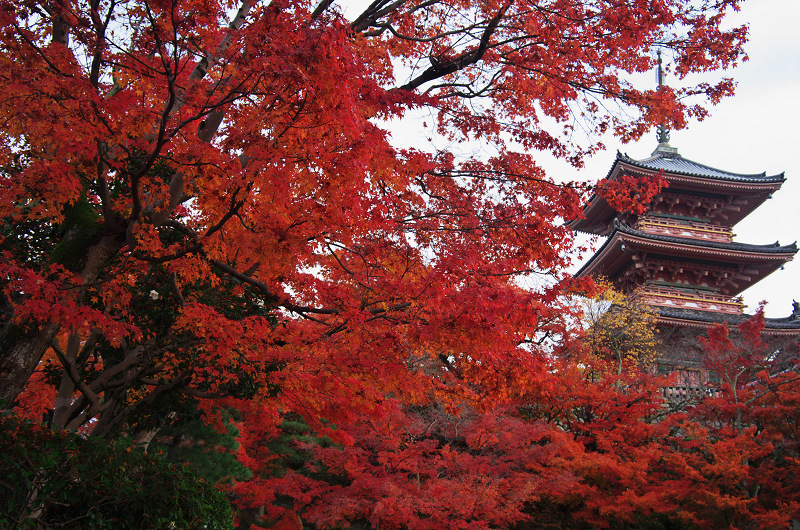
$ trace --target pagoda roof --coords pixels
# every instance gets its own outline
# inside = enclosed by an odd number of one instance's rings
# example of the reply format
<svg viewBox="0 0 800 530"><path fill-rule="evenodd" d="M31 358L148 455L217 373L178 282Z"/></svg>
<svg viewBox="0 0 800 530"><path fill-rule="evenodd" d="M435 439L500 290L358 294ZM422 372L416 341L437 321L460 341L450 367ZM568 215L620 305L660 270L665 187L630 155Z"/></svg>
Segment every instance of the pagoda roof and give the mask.
<svg viewBox="0 0 800 530"><path fill-rule="evenodd" d="M716 248L726 250L750 252L763 253L796 253L798 249L796 242L788 245L782 245L778 242L767 244L751 244L736 242L728 242L710 241L656 234L651 234L632 228L625 224L618 221L615 224L615 230L626 234L643 237L657 241L669 242L683 244L687 244L699 247Z"/></svg>
<svg viewBox="0 0 800 530"><path fill-rule="evenodd" d="M623 153L617 152L617 160L639 168L659 171L663 170L667 179L670 175L682 175L714 180L748 183L775 183L782 184L785 180L784 173L769 176L764 172L752 174L736 173L719 169L690 160L679 155L676 149L659 146L650 157L639 160L634 159ZM614 166L609 172L609 177L614 173Z"/></svg>
<svg viewBox="0 0 800 530"><path fill-rule="evenodd" d="M607 180L614 180L624 173L631 173L644 176L661 174L668 182L668 187L661 193L695 194L707 196L728 197L738 197L742 200L725 212L725 224L731 227L743 219L764 202L775 191L779 189L785 180L784 174L768 175L764 172L751 174L735 173L711 167L682 157L675 148L660 145L649 158L637 160L618 151L615 161L607 175ZM619 213L608 204L606 200L595 193L584 208L584 218L572 221L568 224L575 230L600 235L609 235L612 221Z"/></svg>
<svg viewBox="0 0 800 530"><path fill-rule="evenodd" d="M751 318L753 315L743 314L733 314L705 311L693 309L668 307L653 307L659 321L667 323L695 327L707 327L713 324L728 324L737 325ZM764 331L769 334L800 334L800 318L790 316L781 318L764 318Z"/></svg>
<svg viewBox="0 0 800 530"><path fill-rule="evenodd" d="M653 234L634 229L616 220L612 231L605 243L574 276L579 277L593 275L601 275L613 280L634 263L634 254L639 253L681 260L688 262L727 265L747 265L755 271L748 280L741 283L734 291L726 294L736 295L792 259L798 250L796 242L789 245L781 245L777 242L765 245L758 245L733 242L723 242L702 240Z"/></svg>

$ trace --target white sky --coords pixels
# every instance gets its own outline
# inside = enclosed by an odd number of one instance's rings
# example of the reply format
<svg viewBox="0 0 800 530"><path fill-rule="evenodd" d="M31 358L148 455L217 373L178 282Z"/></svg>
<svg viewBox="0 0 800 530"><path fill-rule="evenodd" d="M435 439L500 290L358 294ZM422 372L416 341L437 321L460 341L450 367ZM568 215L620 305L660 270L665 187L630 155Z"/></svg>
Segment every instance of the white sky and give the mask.
<svg viewBox="0 0 800 530"><path fill-rule="evenodd" d="M782 188L753 213L734 227L735 241L756 244L779 243L789 244L800 239L800 118L800 33L796 25L800 17L800 0L750 0L730 19L734 23L748 23L750 27L750 41L746 49L750 60L724 75L734 78L738 83L736 95L727 99L711 110L711 116L680 131L672 131L670 144L678 149L681 155L697 162L734 172L747 173L767 172L768 176L784 172L787 179ZM767 300L766 314L770 317L785 317L791 313L791 303L794 298L800 300L800 253L795 260L742 293L749 312L755 310L760 300ZM648 157L657 145L655 131L636 144L622 145L612 138L605 140L609 151L595 155L578 174L581 178L592 179L604 177L613 163L616 148L636 159Z"/></svg>

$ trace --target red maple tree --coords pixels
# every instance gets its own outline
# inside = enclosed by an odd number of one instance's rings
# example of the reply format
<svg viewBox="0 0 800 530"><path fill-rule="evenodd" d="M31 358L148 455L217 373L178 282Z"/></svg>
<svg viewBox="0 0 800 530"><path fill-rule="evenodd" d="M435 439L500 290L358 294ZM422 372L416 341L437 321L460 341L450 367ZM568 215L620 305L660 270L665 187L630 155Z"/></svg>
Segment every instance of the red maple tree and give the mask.
<svg viewBox="0 0 800 530"><path fill-rule="evenodd" d="M704 108L686 105L684 95L703 94L713 103L732 90L731 80L682 90L641 90L626 81L626 74L650 70L655 45L673 51L678 74L728 67L741 59L745 28L723 29L723 12L739 0L723 0L708 8L687 0L496 2L374 2L348 20L331 1L243 1L235 15L228 1L3 2L0 12L0 117L0 191L2 304L0 346L0 398L11 404L27 386L48 381L57 388L52 423L98 434L126 433L144 444L193 402L213 420L223 407L237 410L241 432L239 456L257 475L234 489L244 505L271 506L275 520L296 524L295 509L323 526L358 517L377 524L511 524L538 495L522 483L544 467L540 486L563 492L578 476L547 458L578 447L561 429L523 422L507 409L521 396L557 387L543 337L567 337L566 316L573 310L561 295L575 288L565 273L572 234L562 221L580 216L583 186L548 179L532 152L545 150L576 164L601 145L576 146L570 140L576 117L593 134L612 130L626 141L667 120L678 128ZM297 417L336 447L314 456L346 480L335 489L297 471L275 478L273 441L287 419ZM385 125L415 112L431 113L431 133L458 145L482 145L486 156L459 156L460 149L396 148ZM526 274L554 278L549 287L534 292L519 287ZM467 497L474 502L443 512L444 499ZM433 410L442 412L437 429L423 429Z"/></svg>

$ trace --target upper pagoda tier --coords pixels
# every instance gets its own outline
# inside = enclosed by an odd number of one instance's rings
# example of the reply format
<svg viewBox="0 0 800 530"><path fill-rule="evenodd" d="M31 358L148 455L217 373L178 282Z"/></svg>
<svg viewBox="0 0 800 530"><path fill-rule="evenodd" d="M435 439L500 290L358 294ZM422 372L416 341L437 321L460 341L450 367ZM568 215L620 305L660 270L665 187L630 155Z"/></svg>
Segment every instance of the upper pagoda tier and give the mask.
<svg viewBox="0 0 800 530"><path fill-rule="evenodd" d="M780 188L785 179L783 173L769 176L765 173L747 174L725 171L692 161L681 156L675 148L661 144L648 159L636 160L619 152L606 179L613 180L625 175L641 177L660 175L668 182L668 186L651 201L643 217L615 211L604 198L597 195L593 196L584 210L584 218L571 223L572 229L605 236L612 232L615 219L645 229L649 232L720 241L732 241L730 229L754 210ZM645 216L649 225L641 225Z"/></svg>

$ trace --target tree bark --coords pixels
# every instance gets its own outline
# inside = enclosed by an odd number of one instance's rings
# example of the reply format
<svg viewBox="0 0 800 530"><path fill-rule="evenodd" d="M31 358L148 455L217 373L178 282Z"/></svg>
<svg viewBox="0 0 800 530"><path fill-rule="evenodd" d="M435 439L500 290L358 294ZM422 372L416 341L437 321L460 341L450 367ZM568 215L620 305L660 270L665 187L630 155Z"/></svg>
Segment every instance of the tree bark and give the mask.
<svg viewBox="0 0 800 530"><path fill-rule="evenodd" d="M56 321L42 325L30 321L16 322L12 317L0 334L0 400L4 401L7 407L11 406L28 381L44 354L51 345L61 327ZM77 297L80 298L85 294L87 287L97 281L109 260L119 252L125 240L117 234L108 234L101 237L99 241L87 249L84 263L79 273L83 283L77 291Z"/></svg>
<svg viewBox="0 0 800 530"><path fill-rule="evenodd" d="M6 407L10 407L31 376L41 358L54 339L60 327L57 323L50 323L38 329L35 324L29 323L16 324L10 321L0 335L0 399L4 402Z"/></svg>
<svg viewBox="0 0 800 530"><path fill-rule="evenodd" d="M67 372L67 368L65 366L59 386L53 413L53 425L58 428L63 428L67 421L67 414L73 399L73 395L75 388L75 383ZM72 363L77 359L79 348L80 350L80 338L78 334L73 331L69 336L64 354L67 360Z"/></svg>

